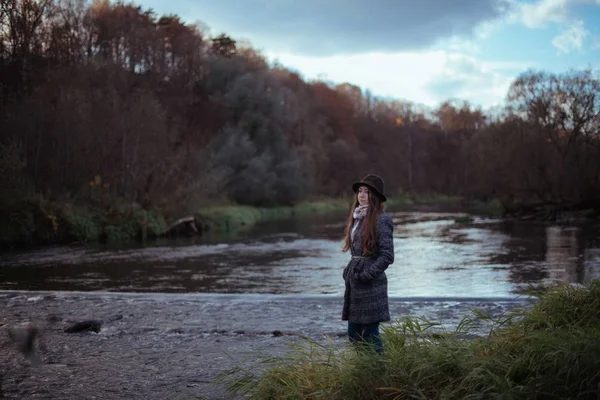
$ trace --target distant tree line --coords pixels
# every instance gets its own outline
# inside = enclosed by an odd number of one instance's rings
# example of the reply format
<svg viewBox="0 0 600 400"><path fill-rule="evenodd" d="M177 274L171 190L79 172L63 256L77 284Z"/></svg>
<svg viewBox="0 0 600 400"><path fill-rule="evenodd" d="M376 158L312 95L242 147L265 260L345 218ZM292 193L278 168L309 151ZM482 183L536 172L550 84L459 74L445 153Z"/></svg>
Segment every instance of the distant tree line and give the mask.
<svg viewBox="0 0 600 400"><path fill-rule="evenodd" d="M140 204L201 204L222 199L253 205L288 204L308 196L336 196L348 194L349 183L369 172L383 175L389 192L438 193L482 199L497 198L505 202L538 202L570 207L600 204L600 79L598 71L581 70L558 74L527 70L511 84L504 109L483 110L463 101L448 101L433 110L405 101L387 101L375 97L353 85L304 80L298 73L267 61L260 53L224 34L209 38L201 26L186 24L177 15L158 15L135 4L100 0L0 0L0 203L6 204L35 193L54 198L72 198L98 176L105 191Z"/></svg>

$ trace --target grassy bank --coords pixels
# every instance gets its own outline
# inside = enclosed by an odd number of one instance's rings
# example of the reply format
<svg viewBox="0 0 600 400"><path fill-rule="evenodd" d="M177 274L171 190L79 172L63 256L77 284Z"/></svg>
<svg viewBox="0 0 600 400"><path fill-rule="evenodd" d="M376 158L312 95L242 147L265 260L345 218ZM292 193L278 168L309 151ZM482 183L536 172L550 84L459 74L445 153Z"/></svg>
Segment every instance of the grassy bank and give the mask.
<svg viewBox="0 0 600 400"><path fill-rule="evenodd" d="M170 219L166 218L161 207L144 208L140 205L111 195L99 185L92 185L74 199L49 201L42 198L34 198L14 203L0 211L0 216L4 222L0 227L0 246L5 247L73 243L122 243L152 239L162 234L170 222L185 215L178 215ZM327 198L301 201L292 206L258 207L230 204L209 205L198 209L195 213L196 220L201 226L203 232L230 233L249 228L258 222L319 214L338 212L342 215L349 210L351 198ZM420 204L447 204L460 202L459 198L440 195L409 196L408 194L396 194L391 197L386 206L395 209Z"/></svg>
<svg viewBox="0 0 600 400"><path fill-rule="evenodd" d="M504 212L504 208L499 200L495 199L487 201L482 201L478 200L466 201L465 204L468 210L476 214L498 217L502 216Z"/></svg>
<svg viewBox="0 0 600 400"><path fill-rule="evenodd" d="M31 245L39 245L73 243L142 241L155 236L162 232L166 224L159 211L155 209L143 209L140 205L133 203L116 202L109 207L100 207L90 204L79 204L67 202L53 202L41 200L32 200L16 204L9 208L2 210L1 216L4 223L0 226L0 247L23 247Z"/></svg>
<svg viewBox="0 0 600 400"><path fill-rule="evenodd" d="M46 201L42 199L34 199L14 204L0 212L4 222L0 227L0 247L21 247L40 244L86 243L122 243L152 239L161 235L171 221L167 220L159 208L146 209L135 203L128 203L117 197L100 201ZM201 207L196 213L196 220L201 223L204 232L233 232L250 227L261 221L291 218L297 216L335 212L345 212L349 206L348 199L322 199L301 202L293 206L265 207L256 207L232 204Z"/></svg>
<svg viewBox="0 0 600 400"><path fill-rule="evenodd" d="M268 360L251 370L230 370L224 376L231 392L249 394L252 399L326 399L363 400L387 398L394 399L550 399L554 398L597 399L600 393L600 281L595 281L587 287L565 286L542 293L532 308L513 312L496 320L476 312L473 317L467 316L456 331L428 334L434 324L424 321L406 319L385 327L382 334L385 352L382 356L367 347L360 349L319 345L309 342L293 351L287 356ZM464 338L481 322L489 324L489 335L468 340ZM266 368L266 372L259 376L254 372Z"/></svg>
<svg viewBox="0 0 600 400"><path fill-rule="evenodd" d="M328 198L330 199L307 200L300 202L293 206L263 207L256 207L231 204L232 205L210 206L196 212L197 220L201 222L206 230L219 231L219 232L240 229L250 227L259 222L273 220L333 212L340 213L349 212L351 198ZM407 194L397 194L386 203L387 208L398 209L417 204L447 204L459 202L461 198L441 195L411 196Z"/></svg>
<svg viewBox="0 0 600 400"><path fill-rule="evenodd" d="M211 231L224 232L233 231L250 227L261 221L266 221L283 219L314 214L322 214L330 212L342 212L349 209L349 201L346 199L325 199L323 200L304 201L292 206L262 207L258 207L239 205L234 204L211 206L200 209L196 214L196 220L200 222L204 230Z"/></svg>

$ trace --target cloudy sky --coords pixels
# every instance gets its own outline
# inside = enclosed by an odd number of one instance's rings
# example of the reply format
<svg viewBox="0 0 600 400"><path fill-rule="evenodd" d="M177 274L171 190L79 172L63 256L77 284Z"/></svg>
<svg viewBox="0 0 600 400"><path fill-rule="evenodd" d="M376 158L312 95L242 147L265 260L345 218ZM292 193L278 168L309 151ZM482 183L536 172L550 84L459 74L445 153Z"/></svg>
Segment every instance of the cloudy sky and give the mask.
<svg viewBox="0 0 600 400"><path fill-rule="evenodd" d="M466 100L485 107L501 103L513 78L521 72L530 68L558 72L566 71L572 68L600 68L600 0L273 0L139 0L135 2L160 13L175 13L188 22L200 21L209 26L212 36L224 32L238 39L248 40L267 57L301 73L307 79L319 78L334 82L349 82L370 90L377 96L398 98L433 106L449 98Z"/></svg>

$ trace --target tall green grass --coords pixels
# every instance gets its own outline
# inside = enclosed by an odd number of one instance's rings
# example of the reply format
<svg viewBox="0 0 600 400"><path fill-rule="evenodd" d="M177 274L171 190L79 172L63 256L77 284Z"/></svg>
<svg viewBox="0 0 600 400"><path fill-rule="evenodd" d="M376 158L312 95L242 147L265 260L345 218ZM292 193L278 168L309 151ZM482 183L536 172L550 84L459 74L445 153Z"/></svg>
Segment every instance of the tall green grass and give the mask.
<svg viewBox="0 0 600 400"><path fill-rule="evenodd" d="M232 394L245 393L250 399L345 399L597 399L600 395L600 281L595 281L586 287L561 286L541 294L531 307L512 311L495 319L475 309L472 316L465 316L455 331L440 330L438 324L423 320L406 318L384 327L381 332L386 352L380 356L366 346L355 348L349 345L320 344L308 339L284 356L264 359L250 368L235 368L224 373L222 377ZM481 323L488 323L485 336L481 336ZM480 335L470 335L477 330Z"/></svg>
<svg viewBox="0 0 600 400"><path fill-rule="evenodd" d="M197 221L200 221L204 230L210 231L225 232L233 231L251 227L257 223L272 220L291 218L295 216L304 216L314 214L321 214L329 212L339 212L349 210L350 202L348 199L326 199L328 200L304 201L292 206L260 207L237 205L208 206L200 210L196 213Z"/></svg>
<svg viewBox="0 0 600 400"><path fill-rule="evenodd" d="M258 207L233 204L218 205L205 207L196 212L196 218L202 225L203 230L217 232L228 232L245 229L254 225L259 222L303 216L314 214L322 214L330 212L340 213L349 211L352 201L351 197L338 198L314 199L302 201L290 206ZM457 197L438 195L429 195L412 197L407 194L399 194L389 199L386 205L393 208L411 205L416 202L424 204L435 203L447 203L459 201Z"/></svg>
<svg viewBox="0 0 600 400"><path fill-rule="evenodd" d="M501 217L504 212L504 208L501 202L497 199L493 199L488 201L472 200L467 202L468 208L471 212L479 214L488 215L496 217Z"/></svg>

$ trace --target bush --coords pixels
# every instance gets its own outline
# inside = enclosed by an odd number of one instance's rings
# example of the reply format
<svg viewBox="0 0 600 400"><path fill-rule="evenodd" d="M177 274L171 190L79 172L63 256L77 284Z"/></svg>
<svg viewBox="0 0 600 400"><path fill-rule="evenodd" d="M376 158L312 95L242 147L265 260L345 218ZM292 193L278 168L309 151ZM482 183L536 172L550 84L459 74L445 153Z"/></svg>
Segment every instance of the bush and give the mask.
<svg viewBox="0 0 600 400"><path fill-rule="evenodd" d="M97 241L100 239L102 233L103 217L103 213L99 210L81 206L69 206L65 211L63 216L68 234L68 236L75 240L84 242Z"/></svg>
<svg viewBox="0 0 600 400"><path fill-rule="evenodd" d="M19 204L4 205L0 210L0 218L2 222L0 225L0 245L20 245L29 244L33 241L33 237L36 230L35 216L34 212L35 208L31 203L23 203Z"/></svg>

